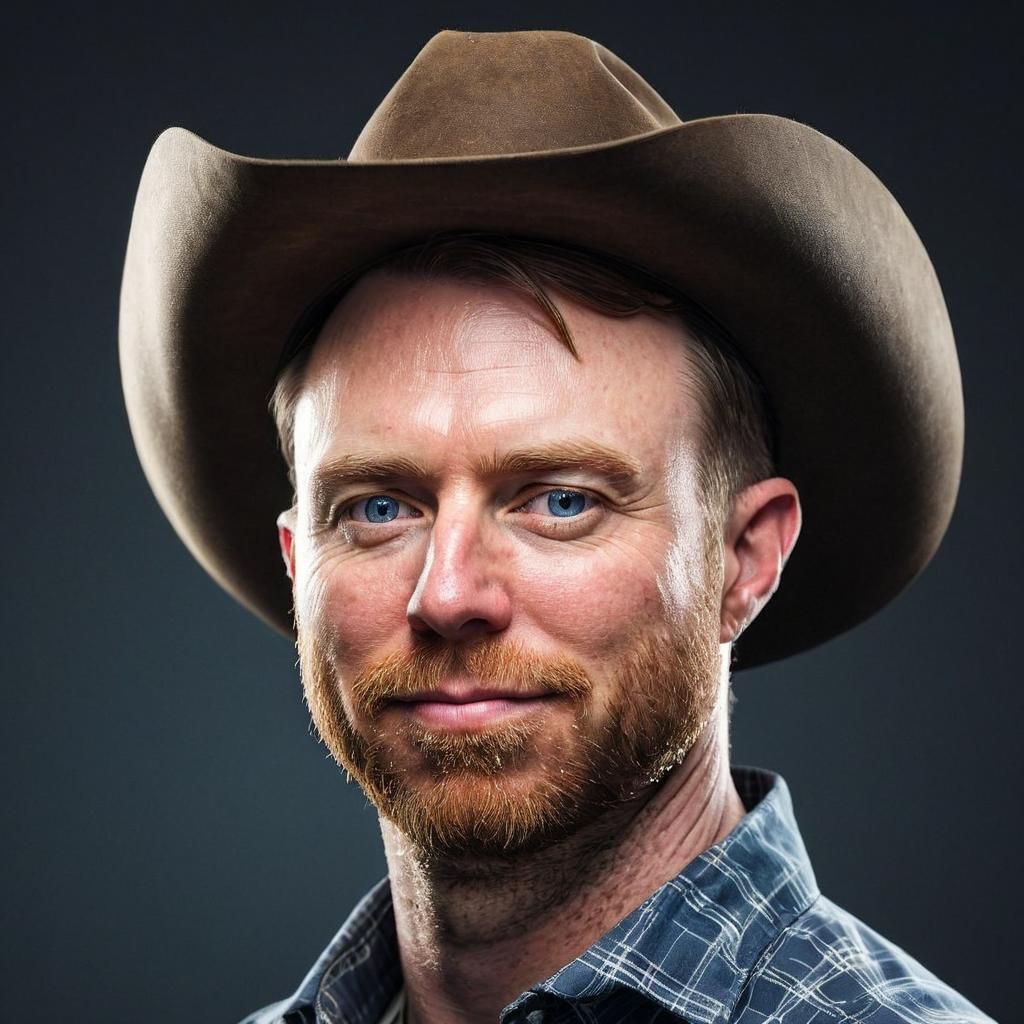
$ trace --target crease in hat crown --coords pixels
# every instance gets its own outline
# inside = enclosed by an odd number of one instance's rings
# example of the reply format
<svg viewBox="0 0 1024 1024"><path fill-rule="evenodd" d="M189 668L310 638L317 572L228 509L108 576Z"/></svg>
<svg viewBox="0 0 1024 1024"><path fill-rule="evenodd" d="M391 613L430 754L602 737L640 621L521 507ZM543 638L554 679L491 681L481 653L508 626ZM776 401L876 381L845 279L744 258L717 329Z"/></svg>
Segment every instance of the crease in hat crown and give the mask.
<svg viewBox="0 0 1024 1024"><path fill-rule="evenodd" d="M357 162L496 156L571 149L623 140L678 126L683 123L659 94L631 67L600 44L572 33L557 31L482 33L443 31L431 39L385 97L356 140L348 159Z"/></svg>

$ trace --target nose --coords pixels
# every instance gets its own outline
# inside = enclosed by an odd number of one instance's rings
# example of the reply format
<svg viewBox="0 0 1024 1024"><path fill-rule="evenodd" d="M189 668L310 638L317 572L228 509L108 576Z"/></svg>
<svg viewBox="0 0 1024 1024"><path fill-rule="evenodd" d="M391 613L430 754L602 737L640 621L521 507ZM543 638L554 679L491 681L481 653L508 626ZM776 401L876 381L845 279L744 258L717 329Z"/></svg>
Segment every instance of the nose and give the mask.
<svg viewBox="0 0 1024 1024"><path fill-rule="evenodd" d="M430 543L422 569L407 609L407 618L412 629L419 634L435 634L453 642L468 641L486 634L499 632L507 628L511 619L511 601L506 587L503 566L508 561L498 549L499 539L489 535L488 525L467 509L456 512L439 514L432 527Z"/></svg>

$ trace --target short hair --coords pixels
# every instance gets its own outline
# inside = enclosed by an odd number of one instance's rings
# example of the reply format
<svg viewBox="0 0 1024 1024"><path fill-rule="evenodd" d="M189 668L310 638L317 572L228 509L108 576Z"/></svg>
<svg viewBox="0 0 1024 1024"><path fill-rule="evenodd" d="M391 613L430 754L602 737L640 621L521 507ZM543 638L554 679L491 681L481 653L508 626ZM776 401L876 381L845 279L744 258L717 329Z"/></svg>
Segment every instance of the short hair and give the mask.
<svg viewBox="0 0 1024 1024"><path fill-rule="evenodd" d="M690 371L686 381L701 412L699 480L706 512L723 521L737 493L753 483L773 475L776 462L775 422L767 393L725 328L695 301L646 270L618 258L541 240L479 233L439 235L391 253L339 279L307 308L289 335L282 352L269 405L277 426L281 449L294 488L294 416L306 368L318 336L328 317L357 281L370 272L384 269L396 273L503 285L532 298L549 319L563 345L579 360L573 337L552 293L561 293L608 317L626 317L645 312L679 319Z"/></svg>

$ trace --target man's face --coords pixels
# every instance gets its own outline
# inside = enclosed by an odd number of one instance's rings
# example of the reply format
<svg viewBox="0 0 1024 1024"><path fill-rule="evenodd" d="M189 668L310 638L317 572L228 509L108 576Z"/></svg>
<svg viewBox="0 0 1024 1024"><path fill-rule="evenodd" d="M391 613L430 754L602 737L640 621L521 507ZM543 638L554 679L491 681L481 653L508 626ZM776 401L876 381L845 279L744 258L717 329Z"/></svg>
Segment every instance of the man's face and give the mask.
<svg viewBox="0 0 1024 1024"><path fill-rule="evenodd" d="M315 724L330 749L386 816L422 848L439 852L509 852L541 848L595 820L615 804L635 796L685 756L713 711L721 677L719 638L720 559L703 517L696 477L698 410L683 383L687 366L681 327L646 315L613 320L559 297L581 358L575 361L532 302L501 287L378 273L363 279L324 326L308 367L295 418L297 504L292 555L302 677Z"/></svg>

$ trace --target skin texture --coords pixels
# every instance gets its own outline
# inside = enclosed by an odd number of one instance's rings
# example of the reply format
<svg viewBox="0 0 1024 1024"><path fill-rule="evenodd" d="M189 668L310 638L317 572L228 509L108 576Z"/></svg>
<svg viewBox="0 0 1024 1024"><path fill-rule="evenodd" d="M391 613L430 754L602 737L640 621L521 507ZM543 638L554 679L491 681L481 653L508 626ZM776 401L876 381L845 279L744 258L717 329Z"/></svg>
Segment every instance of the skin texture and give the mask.
<svg viewBox="0 0 1024 1024"><path fill-rule="evenodd" d="M278 520L282 552L293 585L304 685L318 731L379 807L411 1017L415 1021L495 1021L504 1005L578 954L702 851L725 836L744 813L728 772L727 662L731 643L771 596L799 529L799 501L790 481L767 479L741 493L723 521L709 522L697 490L699 408L683 383L687 371L684 331L676 322L647 315L612 320L559 296L581 358L574 360L530 301L498 286L376 273L359 282L325 325L307 370L295 422L297 505ZM485 686L502 691L503 709L455 721L447 707L423 698ZM573 515L552 514L551 490L568 492ZM501 463L511 452L546 447L548 458ZM367 508L388 510L389 523L366 522Z"/></svg>

